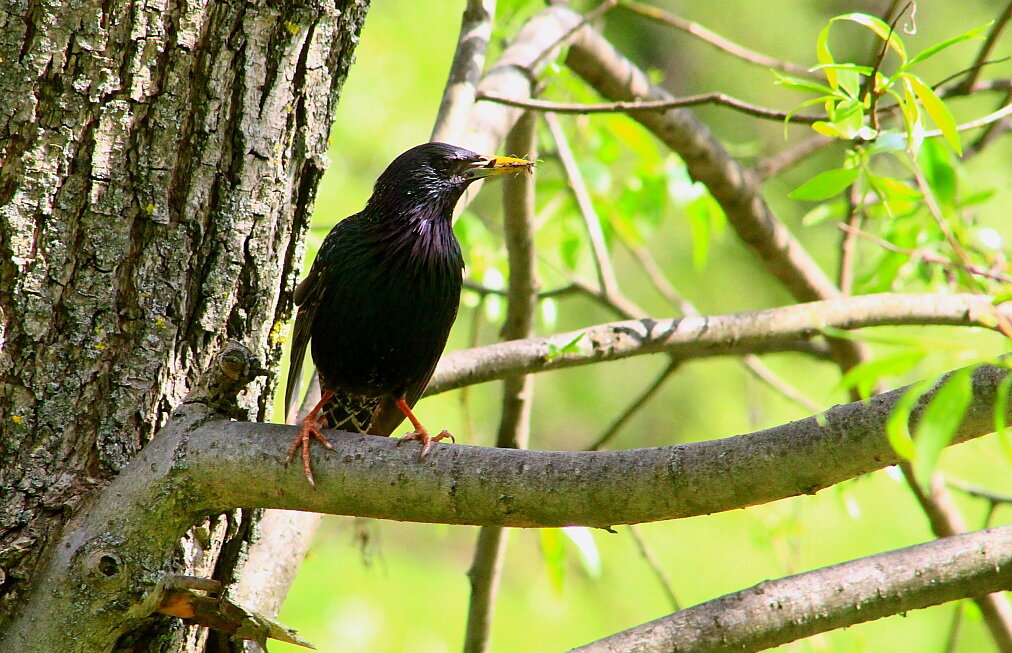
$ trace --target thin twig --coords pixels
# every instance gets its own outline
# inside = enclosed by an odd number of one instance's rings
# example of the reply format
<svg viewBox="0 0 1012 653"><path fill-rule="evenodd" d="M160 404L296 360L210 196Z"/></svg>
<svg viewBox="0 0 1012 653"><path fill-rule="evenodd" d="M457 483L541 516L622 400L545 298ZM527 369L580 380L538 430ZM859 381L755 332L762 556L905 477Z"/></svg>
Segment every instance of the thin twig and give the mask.
<svg viewBox="0 0 1012 653"><path fill-rule="evenodd" d="M860 190L856 184L850 184L847 195L847 204L848 208L845 227L840 247L841 254L839 265L838 283L843 295L851 295L853 290L854 270L856 255L856 236L855 231L859 230L864 215L863 208L863 203Z"/></svg>
<svg viewBox="0 0 1012 653"><path fill-rule="evenodd" d="M980 153L991 143L999 137L1012 126L1012 119L1006 117L1004 119L990 123L986 126L978 137L968 146L964 150L962 157L964 161ZM1012 101L1012 88L1004 94L1000 106L1008 106Z"/></svg>
<svg viewBox="0 0 1012 653"><path fill-rule="evenodd" d="M839 224L838 228L843 231L872 242L886 250L920 260L926 263L939 265L949 268L963 269L968 273L1004 283L1012 284L1012 276L993 271L974 264L966 265L938 256L925 252L921 252L900 247L879 237L846 224Z"/></svg>
<svg viewBox="0 0 1012 653"><path fill-rule="evenodd" d="M669 363L646 389L634 400L626 408L587 449L594 451L599 450L610 441L613 436L662 388L665 383L677 369L682 361L673 357Z"/></svg>
<svg viewBox="0 0 1012 653"><path fill-rule="evenodd" d="M762 158L756 166L756 173L759 181L763 182L791 168L801 160L821 151L840 141L821 134L816 134L775 154Z"/></svg>
<svg viewBox="0 0 1012 653"><path fill-rule="evenodd" d="M820 406L807 397L796 388L778 376L763 363L759 357L753 354L746 354L741 361L754 376L764 382L771 388L792 402L811 412L815 413L821 410Z"/></svg>
<svg viewBox="0 0 1012 653"><path fill-rule="evenodd" d="M660 585L670 604L673 611L677 611L681 609L680 605L674 592L672 584L662 567L640 533L638 528L634 525L630 525L627 530L629 533L641 556L647 564Z"/></svg>
<svg viewBox="0 0 1012 653"><path fill-rule="evenodd" d="M622 8L650 19L683 31L715 47L720 50L749 63L779 70L789 73L809 77L814 77L815 73L800 65L789 62L778 60L740 45L720 35L697 23L659 9L655 7L631 0L623 0L619 3Z"/></svg>
<svg viewBox="0 0 1012 653"><path fill-rule="evenodd" d="M617 281L607 248L600 218L596 211L574 155L570 147L564 131L556 118L549 114L545 114L545 121L556 144L557 154L566 176L567 183L572 192L585 226L590 244L597 276L602 290L608 296L616 294L618 287Z"/></svg>
<svg viewBox="0 0 1012 653"><path fill-rule="evenodd" d="M974 61L967 76L959 86L964 89L970 89L975 84L980 73L999 37L1004 28L1012 18L1012 1L1010 1L992 26Z"/></svg>
<svg viewBox="0 0 1012 653"><path fill-rule="evenodd" d="M759 118L803 124L809 124L830 119L825 115L792 115L787 112L758 106L719 92L712 92L664 100L644 101L623 101L581 104L552 102L542 100L509 98L489 93L479 94L478 99L539 112L565 114L630 113L649 111L656 112L677 108L711 104L728 107L749 115Z"/></svg>
<svg viewBox="0 0 1012 653"><path fill-rule="evenodd" d="M586 14L577 22L560 36L557 40L543 51L534 61L537 63L541 62L555 47L563 45L580 29L584 26L595 20L617 5L618 0L604 0L602 3Z"/></svg>
<svg viewBox="0 0 1012 653"><path fill-rule="evenodd" d="M458 142L466 129L470 114L474 104L476 91L484 65L487 46L491 36L491 23L495 14L496 0L467 0L461 23L457 44L430 140L445 142Z"/></svg>
<svg viewBox="0 0 1012 653"><path fill-rule="evenodd" d="M876 91L876 78L887 53L894 34L896 25L913 3L908 2L896 15L890 24L887 38L883 39L870 74L865 80L861 93L868 102L868 112L871 122L871 126L874 130L879 131L879 124L876 106L878 101L882 94ZM889 12L894 8L891 4ZM887 12L886 20L889 14Z"/></svg>

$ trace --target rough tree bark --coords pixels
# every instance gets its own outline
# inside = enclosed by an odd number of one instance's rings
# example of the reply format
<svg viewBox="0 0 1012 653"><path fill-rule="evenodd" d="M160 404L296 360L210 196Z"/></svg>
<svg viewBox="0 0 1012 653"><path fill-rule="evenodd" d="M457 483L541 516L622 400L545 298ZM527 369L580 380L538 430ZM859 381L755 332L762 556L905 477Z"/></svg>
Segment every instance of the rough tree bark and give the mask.
<svg viewBox="0 0 1012 653"><path fill-rule="evenodd" d="M226 338L244 341L262 360L277 363L281 328L291 309L290 292L301 258L300 237L307 226L326 151L333 111L368 7L368 0L332 0L322 3L82 2L4 0L0 18L0 337L0 631L15 613L63 525L152 437ZM229 577L252 531L256 514L238 512L209 522L186 537L178 566ZM135 650L202 650L201 634L172 632L174 620L164 619L133 639ZM252 384L240 402L248 418L267 418L277 367L271 364L266 378Z"/></svg>

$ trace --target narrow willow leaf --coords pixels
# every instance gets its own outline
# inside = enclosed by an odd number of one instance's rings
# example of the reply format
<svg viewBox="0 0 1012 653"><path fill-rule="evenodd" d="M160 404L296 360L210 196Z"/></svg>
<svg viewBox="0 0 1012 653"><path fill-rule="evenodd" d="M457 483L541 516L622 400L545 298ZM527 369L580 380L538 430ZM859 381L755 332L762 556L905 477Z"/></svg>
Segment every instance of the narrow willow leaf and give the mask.
<svg viewBox="0 0 1012 653"><path fill-rule="evenodd" d="M601 556L590 528L584 527L564 527L562 531L572 543L576 546L582 566L590 577L595 578L600 576L602 568Z"/></svg>
<svg viewBox="0 0 1012 653"><path fill-rule="evenodd" d="M969 39L978 38L982 38L983 32L990 28L994 21L992 20L986 24L968 31L958 36L946 40L921 52L909 60L906 66L907 67L924 60L958 43Z"/></svg>
<svg viewBox="0 0 1012 653"><path fill-rule="evenodd" d="M833 56L829 48L828 41L829 31L832 23L829 23L821 30L817 39L816 48L817 59L822 64L831 64L835 63ZM830 87L835 90L839 87L837 79L837 70L830 68L823 70Z"/></svg>
<svg viewBox="0 0 1012 653"><path fill-rule="evenodd" d="M810 201L818 201L830 198L846 189L856 180L859 173L859 168L840 168L825 171L806 181L789 194L792 199Z"/></svg>
<svg viewBox="0 0 1012 653"><path fill-rule="evenodd" d="M897 34L891 30L889 25L877 17L862 13L851 13L830 18L831 22L835 21L844 20L854 22L869 28L884 41L887 40L889 47L895 51L900 58L902 63L907 62L907 57L904 44Z"/></svg>
<svg viewBox="0 0 1012 653"><path fill-rule="evenodd" d="M940 130L945 140L958 155L962 154L960 139L955 121L950 111L941 99L937 96L932 88L926 84L918 77L905 74L925 111Z"/></svg>
<svg viewBox="0 0 1012 653"><path fill-rule="evenodd" d="M886 427L886 435L891 447L901 457L906 460L914 460L917 455L917 450L909 429L909 421L911 413L921 397L932 386L932 380L922 380L910 386L899 399L887 418Z"/></svg>
<svg viewBox="0 0 1012 653"><path fill-rule="evenodd" d="M788 89L804 92L809 92L831 96L835 95L834 89L814 81L806 79L774 72L776 79L775 83Z"/></svg>
<svg viewBox="0 0 1012 653"><path fill-rule="evenodd" d="M854 366L843 375L838 384L842 388L855 388L863 399L867 399L876 386L884 377L904 375L924 359L925 351L921 349L900 352L892 355L867 361Z"/></svg>
<svg viewBox="0 0 1012 653"><path fill-rule="evenodd" d="M950 444L972 398L971 374L974 368L964 368L950 375L936 392L922 413L915 430L914 440L917 453L914 463L918 482L927 489L939 456L942 450Z"/></svg>
<svg viewBox="0 0 1012 653"><path fill-rule="evenodd" d="M563 536L561 530L557 528L546 528L538 531L541 550L551 586L558 593L562 593L565 575L565 550Z"/></svg>
<svg viewBox="0 0 1012 653"><path fill-rule="evenodd" d="M1009 428L1006 418L1010 399L1010 393L1012 393L1012 373L1008 373L1000 383L997 389L994 407L994 414L995 430L998 436L1002 449L1007 460L1012 463L1012 433Z"/></svg>

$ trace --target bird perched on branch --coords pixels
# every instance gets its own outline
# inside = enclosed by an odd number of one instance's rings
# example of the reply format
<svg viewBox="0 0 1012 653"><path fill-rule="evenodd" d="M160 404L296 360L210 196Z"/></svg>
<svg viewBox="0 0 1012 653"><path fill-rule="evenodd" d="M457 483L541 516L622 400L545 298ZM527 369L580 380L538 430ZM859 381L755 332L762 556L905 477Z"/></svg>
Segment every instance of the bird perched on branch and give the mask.
<svg viewBox="0 0 1012 653"><path fill-rule="evenodd" d="M325 427L388 436L406 416L415 429L402 439L421 441L423 458L431 443L451 436L446 430L432 437L411 411L431 377L457 313L462 282L463 256L452 230L452 212L466 187L479 178L530 169L534 164L523 159L482 155L445 143L425 143L400 154L379 177L364 210L338 223L326 237L308 274L295 291L295 302L299 307L295 323L285 405L290 412L299 382L307 343L312 342L312 356L320 376L322 398L302 421L300 429L288 452L286 465L301 447L306 477L315 486L310 463L310 443L314 438L327 448L333 448L320 431Z"/></svg>

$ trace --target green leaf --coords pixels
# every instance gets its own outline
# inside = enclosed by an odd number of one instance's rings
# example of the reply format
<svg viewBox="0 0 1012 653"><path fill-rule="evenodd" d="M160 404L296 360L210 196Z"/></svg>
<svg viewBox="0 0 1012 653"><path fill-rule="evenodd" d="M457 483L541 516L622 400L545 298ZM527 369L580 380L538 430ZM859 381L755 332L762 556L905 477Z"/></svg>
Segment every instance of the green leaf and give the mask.
<svg viewBox="0 0 1012 653"><path fill-rule="evenodd" d="M1012 393L1012 373L1008 373L1002 380L997 388L994 409L994 414L995 430L998 436L1002 448L1007 459L1012 463L1012 436L1006 418L1010 397Z"/></svg>
<svg viewBox="0 0 1012 653"><path fill-rule="evenodd" d="M692 242L693 265L699 270L706 266L710 249L715 234L722 232L725 222L725 217L723 211L714 199L707 193L703 193L685 205L686 216L688 216Z"/></svg>
<svg viewBox="0 0 1012 653"><path fill-rule="evenodd" d="M878 18L864 13L850 13L831 18L829 22L844 20L854 22L869 28L883 40L887 40L890 48L894 50L900 58L902 63L906 63L907 57L904 45L902 41L895 32L892 31L890 25Z"/></svg>
<svg viewBox="0 0 1012 653"><path fill-rule="evenodd" d="M563 536L561 530L557 528L545 528L538 531L541 550L551 586L559 594L563 589L565 574L565 550Z"/></svg>
<svg viewBox="0 0 1012 653"><path fill-rule="evenodd" d="M860 171L856 168L839 168L825 171L806 181L789 194L792 199L808 201L819 201L835 196L851 185L857 178Z"/></svg>
<svg viewBox="0 0 1012 653"><path fill-rule="evenodd" d="M929 86L916 76L910 75L905 75L924 109L941 132L946 141L958 155L962 154L960 139L954 118L948 108Z"/></svg>
<svg viewBox="0 0 1012 653"><path fill-rule="evenodd" d="M839 130L849 138L854 138L864 125L864 107L858 100L847 100L837 104L832 114L833 123Z"/></svg>
<svg viewBox="0 0 1012 653"><path fill-rule="evenodd" d="M876 385L886 376L899 376L908 372L923 360L925 353L922 349L905 351L889 356L870 360L859 364L850 369L839 381L838 386L845 388L852 387L856 389L861 397L865 399L869 398Z"/></svg>
<svg viewBox="0 0 1012 653"><path fill-rule="evenodd" d="M966 40L976 38L982 38L982 33L989 28L994 22L993 20L981 26L968 31L960 35L946 40L921 52L909 60L905 67L909 67L934 55L944 50L953 45Z"/></svg>
<svg viewBox="0 0 1012 653"><path fill-rule="evenodd" d="M582 332L566 344L560 347L552 343L548 343L548 351L545 357L546 361L550 361L560 356L567 354L581 354L583 350L579 343L586 333Z"/></svg>
<svg viewBox="0 0 1012 653"><path fill-rule="evenodd" d="M971 375L974 368L965 368L951 374L930 400L920 417L916 428L914 437L917 453L914 463L918 482L927 489L941 451L951 442L972 398L972 390Z"/></svg>
<svg viewBox="0 0 1012 653"><path fill-rule="evenodd" d="M775 83L791 90L823 94L831 97L836 96L835 90L830 87L811 80L782 74L774 71L776 78Z"/></svg>
<svg viewBox="0 0 1012 653"><path fill-rule="evenodd" d="M921 155L918 159L927 179L928 185L939 201L945 205L953 205L956 199L957 181L957 176L951 152L937 140L928 140L921 150Z"/></svg>
<svg viewBox="0 0 1012 653"><path fill-rule="evenodd" d="M600 576L602 567L600 554L591 530L586 527L565 527L561 530L577 549L582 567L590 577L595 578Z"/></svg>
<svg viewBox="0 0 1012 653"><path fill-rule="evenodd" d="M829 31L832 23L829 23L821 30L817 39L816 48L817 60L822 64L833 64L835 61L829 48L828 41ZM831 68L827 68L823 70L830 87L835 90L839 87L837 79L837 71Z"/></svg>
<svg viewBox="0 0 1012 653"><path fill-rule="evenodd" d="M911 412L921 397L933 385L931 380L922 380L910 386L897 402L886 421L886 434L890 445L897 454L906 460L914 460L917 454L917 450L909 430L909 421Z"/></svg>

